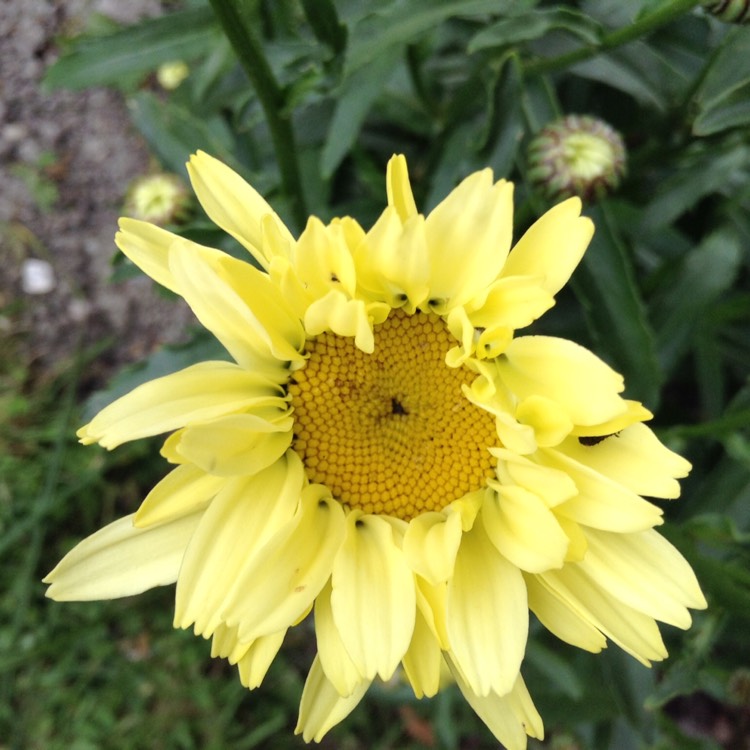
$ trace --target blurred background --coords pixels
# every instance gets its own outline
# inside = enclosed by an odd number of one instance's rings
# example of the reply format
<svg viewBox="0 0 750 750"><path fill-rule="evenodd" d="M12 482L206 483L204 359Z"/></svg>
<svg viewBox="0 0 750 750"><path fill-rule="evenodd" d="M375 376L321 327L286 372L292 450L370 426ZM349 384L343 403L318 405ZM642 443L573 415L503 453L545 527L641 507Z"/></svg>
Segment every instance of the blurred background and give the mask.
<svg viewBox="0 0 750 750"><path fill-rule="evenodd" d="M533 624L524 674L547 727L548 739L531 750L747 750L750 745L750 299L750 3L671 0L441 0L172 0L3 0L0 11L0 750L128 748L301 748L292 732L304 677L314 653L314 635L307 623L292 631L262 687L250 694L225 662L211 659L209 643L171 628L173 589L167 586L131 600L60 605L45 600L41 579L80 538L134 509L166 469L154 442L144 441L109 452L76 444L75 431L96 409L139 383L219 353L181 301L156 287L117 253L113 241L118 215L138 216L245 258L245 252L212 226L191 198L183 163L200 148L230 164L269 200L297 233L307 215L356 217L367 228L385 206L384 167L392 152L406 153L418 206L426 213L464 176L486 166L516 182L516 237L556 199L577 192L597 226L595 240L568 288L534 331L566 336L591 348L626 376L627 394L655 412L658 435L695 465L680 500L666 503L664 533L691 560L710 602L688 633L662 627L671 658L648 671L612 646L598 657L575 651ZM322 742L323 748L492 748L498 745L454 690L419 703L400 680L373 687L360 707Z"/></svg>

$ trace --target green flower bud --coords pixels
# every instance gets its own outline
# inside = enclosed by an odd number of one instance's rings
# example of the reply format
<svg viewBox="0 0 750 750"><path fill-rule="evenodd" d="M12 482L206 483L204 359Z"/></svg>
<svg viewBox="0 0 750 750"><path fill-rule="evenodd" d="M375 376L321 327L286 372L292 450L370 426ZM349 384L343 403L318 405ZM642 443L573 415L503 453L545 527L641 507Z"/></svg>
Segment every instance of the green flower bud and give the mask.
<svg viewBox="0 0 750 750"><path fill-rule="evenodd" d="M750 0L703 0L702 5L709 13L720 20L728 23L745 24L750 23Z"/></svg>
<svg viewBox="0 0 750 750"><path fill-rule="evenodd" d="M177 88L189 74L189 69L186 63L182 61L172 61L160 65L156 73L157 80L162 87L167 90L172 90Z"/></svg>
<svg viewBox="0 0 750 750"><path fill-rule="evenodd" d="M552 202L576 195L588 201L600 199L617 188L625 172L626 155L623 141L619 133L601 120L589 116L569 115L546 126L531 141L528 152L529 178L536 191Z"/></svg>
<svg viewBox="0 0 750 750"><path fill-rule="evenodd" d="M178 223L186 218L193 203L186 186L177 175L165 173L156 173L136 178L131 184L125 197L124 213L130 217L153 223L161 226L172 223Z"/></svg>

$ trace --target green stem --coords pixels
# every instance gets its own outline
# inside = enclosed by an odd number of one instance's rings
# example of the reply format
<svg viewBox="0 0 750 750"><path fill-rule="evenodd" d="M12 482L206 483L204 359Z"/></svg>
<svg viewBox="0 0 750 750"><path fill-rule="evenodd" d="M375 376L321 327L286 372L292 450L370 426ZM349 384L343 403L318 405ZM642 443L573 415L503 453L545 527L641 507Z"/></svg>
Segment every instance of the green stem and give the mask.
<svg viewBox="0 0 750 750"><path fill-rule="evenodd" d="M250 13L253 4L245 0L210 0L213 10L254 88L265 114L279 167L283 189L288 201L292 217L300 229L305 225L307 217L293 129L290 115L286 110L286 97L283 88L279 86L253 30L253 20Z"/></svg>
<svg viewBox="0 0 750 750"><path fill-rule="evenodd" d="M539 59L528 63L525 67L525 73L533 75L566 68L574 64L595 56L604 51L626 44L650 33L659 27L670 22L699 4L696 0L674 0L652 13L644 16L632 24L615 30L603 36L598 45L581 47L554 58Z"/></svg>

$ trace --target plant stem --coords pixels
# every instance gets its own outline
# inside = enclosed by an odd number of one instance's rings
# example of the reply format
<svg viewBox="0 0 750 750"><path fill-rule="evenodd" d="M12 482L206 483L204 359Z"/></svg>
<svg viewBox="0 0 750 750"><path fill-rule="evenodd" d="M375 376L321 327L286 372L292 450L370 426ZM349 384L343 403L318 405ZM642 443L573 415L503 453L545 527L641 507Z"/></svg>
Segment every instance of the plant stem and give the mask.
<svg viewBox="0 0 750 750"><path fill-rule="evenodd" d="M292 217L300 229L306 224L307 215L290 113L286 112L286 97L283 88L279 86L253 30L253 22L250 11L254 5L246 0L210 0L214 11L241 64L252 84L265 114L280 171L282 187L288 201Z"/></svg>
<svg viewBox="0 0 750 750"><path fill-rule="evenodd" d="M595 56L604 51L626 44L650 33L659 27L682 15L699 3L694 0L674 0L659 9L644 16L630 25L615 30L603 36L598 45L580 47L557 57L539 59L526 64L524 68L525 73L533 75L566 68L574 64Z"/></svg>

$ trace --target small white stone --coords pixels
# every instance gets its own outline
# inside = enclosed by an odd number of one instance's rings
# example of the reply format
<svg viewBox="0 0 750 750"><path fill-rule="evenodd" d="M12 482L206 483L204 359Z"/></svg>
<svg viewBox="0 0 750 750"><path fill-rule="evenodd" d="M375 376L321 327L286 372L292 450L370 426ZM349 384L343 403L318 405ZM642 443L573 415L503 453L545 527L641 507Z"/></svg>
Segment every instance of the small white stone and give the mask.
<svg viewBox="0 0 750 750"><path fill-rule="evenodd" d="M56 284L56 280L52 266L46 261L32 258L24 261L21 270L21 282L23 291L28 294L37 295L46 294L55 288Z"/></svg>

